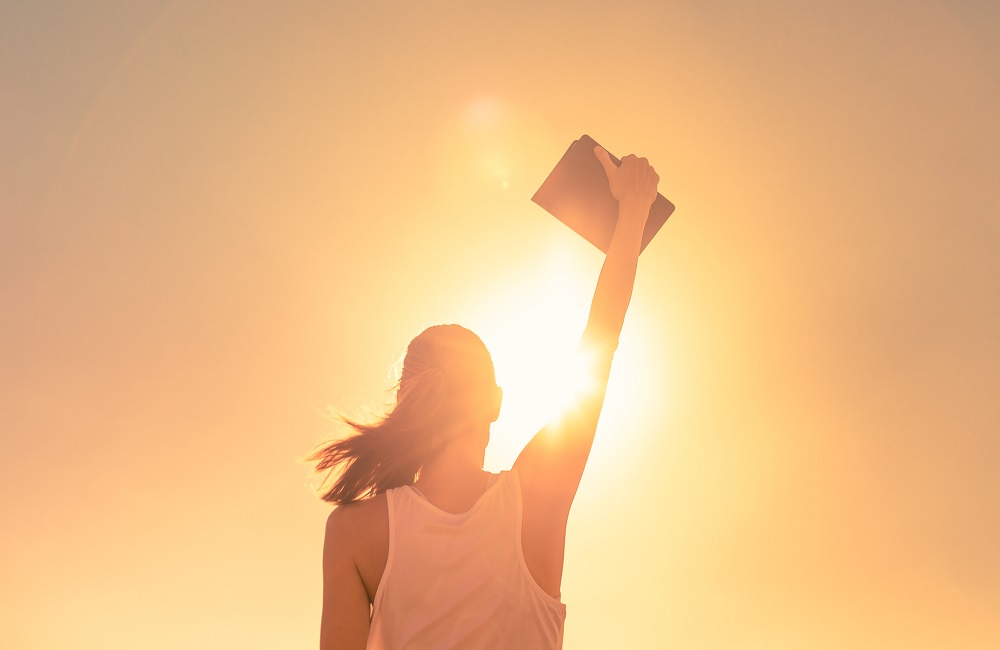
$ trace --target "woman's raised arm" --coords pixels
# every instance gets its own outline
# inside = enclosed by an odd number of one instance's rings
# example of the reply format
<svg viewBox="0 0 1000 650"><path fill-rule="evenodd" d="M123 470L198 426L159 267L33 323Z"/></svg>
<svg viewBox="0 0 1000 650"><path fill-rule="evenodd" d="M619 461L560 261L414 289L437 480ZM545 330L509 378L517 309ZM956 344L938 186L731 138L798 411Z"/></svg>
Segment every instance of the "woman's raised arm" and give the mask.
<svg viewBox="0 0 1000 650"><path fill-rule="evenodd" d="M600 413L603 406L612 361L632 293L643 232L650 208L656 196L659 177L646 159L630 155L623 158L620 167L616 166L603 148L598 147L593 151L604 168L612 193L619 202L619 218L597 283L587 324L580 345L584 377L581 392L561 416L538 432L526 446L514 464L520 478L523 492L543 511L542 517L565 517L574 498L592 446Z"/></svg>

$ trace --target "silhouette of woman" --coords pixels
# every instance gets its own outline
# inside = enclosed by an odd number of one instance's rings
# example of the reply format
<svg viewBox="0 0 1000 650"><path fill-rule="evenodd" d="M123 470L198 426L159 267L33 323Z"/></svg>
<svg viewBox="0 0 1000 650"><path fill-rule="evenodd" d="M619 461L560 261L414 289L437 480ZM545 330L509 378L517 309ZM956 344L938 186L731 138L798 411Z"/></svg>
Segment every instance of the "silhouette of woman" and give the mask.
<svg viewBox="0 0 1000 650"><path fill-rule="evenodd" d="M349 422L356 434L327 444L310 456L318 471L338 470L337 479L322 498L337 505L327 520L323 556L323 597L320 650L400 649L561 648L565 607L560 600L567 519L593 442L606 391L612 360L632 292L643 230L660 179L644 157L626 156L618 168L601 147L594 149L619 205L619 218L596 288L580 348L589 358L590 382L566 413L537 432L509 470L493 475L482 470L491 424L498 418L502 399L488 350L475 333L456 325L431 326L408 343L393 409L374 425Z"/></svg>

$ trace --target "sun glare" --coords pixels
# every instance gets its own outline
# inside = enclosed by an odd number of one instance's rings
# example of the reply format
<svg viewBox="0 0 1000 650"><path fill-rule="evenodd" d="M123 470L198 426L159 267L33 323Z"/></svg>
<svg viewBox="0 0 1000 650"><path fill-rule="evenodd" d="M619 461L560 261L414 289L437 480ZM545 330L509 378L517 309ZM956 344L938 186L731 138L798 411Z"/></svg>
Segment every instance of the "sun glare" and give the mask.
<svg viewBox="0 0 1000 650"><path fill-rule="evenodd" d="M578 346L587 318L597 271L563 254L554 259L547 270L526 278L518 289L495 293L489 309L482 312L470 323L490 349L495 364L498 384L504 389L504 401L500 418L495 425L487 459L488 469L507 469L534 433L573 406L580 395L594 387L587 356ZM613 380L618 396L632 393L630 385L638 383L634 365L630 373L618 373ZM623 409L616 407L614 396L610 390L602 422Z"/></svg>

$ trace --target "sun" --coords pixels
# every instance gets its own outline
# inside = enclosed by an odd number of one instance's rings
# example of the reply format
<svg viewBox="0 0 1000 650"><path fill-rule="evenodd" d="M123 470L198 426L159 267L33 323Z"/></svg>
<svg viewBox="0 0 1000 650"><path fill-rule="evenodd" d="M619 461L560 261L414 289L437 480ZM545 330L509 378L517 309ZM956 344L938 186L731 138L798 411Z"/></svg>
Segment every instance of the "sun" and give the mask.
<svg viewBox="0 0 1000 650"><path fill-rule="evenodd" d="M470 322L472 329L478 333L489 348L494 361L498 384L504 389L504 401L500 417L494 425L486 460L487 470L508 469L522 448L539 429L573 406L577 397L593 385L586 357L579 347L579 341L584 329L599 268L585 262L559 256L539 273L533 273L505 288L491 293L491 301ZM641 375L633 370L628 373L613 373L614 393L609 388L602 423L620 409L613 403L615 395L626 395L632 392L632 384L641 382ZM595 445L595 452L604 445Z"/></svg>

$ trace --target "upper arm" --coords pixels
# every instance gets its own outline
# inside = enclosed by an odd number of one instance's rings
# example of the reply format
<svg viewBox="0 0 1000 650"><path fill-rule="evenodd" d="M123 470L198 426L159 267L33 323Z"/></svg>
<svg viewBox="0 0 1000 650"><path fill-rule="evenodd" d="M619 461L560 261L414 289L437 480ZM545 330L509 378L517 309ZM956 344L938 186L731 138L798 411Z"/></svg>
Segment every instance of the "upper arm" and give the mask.
<svg viewBox="0 0 1000 650"><path fill-rule="evenodd" d="M327 519L323 553L323 601L320 640L320 650L363 650L367 641L370 619L370 606L365 588L357 566L351 536L351 514L349 508L337 507Z"/></svg>
<svg viewBox="0 0 1000 650"><path fill-rule="evenodd" d="M580 376L575 395L563 412L537 432L521 452L514 464L524 490L546 505L546 509L567 514L577 490L591 450L605 397L614 350L614 345L590 343L586 335L579 348L579 366L577 370Z"/></svg>

